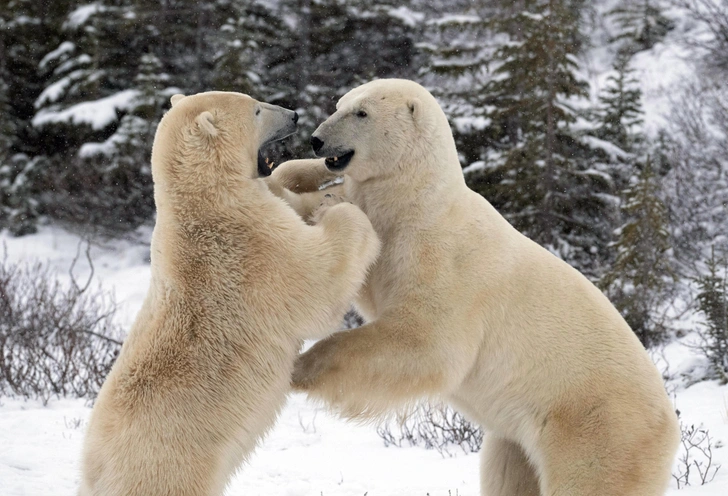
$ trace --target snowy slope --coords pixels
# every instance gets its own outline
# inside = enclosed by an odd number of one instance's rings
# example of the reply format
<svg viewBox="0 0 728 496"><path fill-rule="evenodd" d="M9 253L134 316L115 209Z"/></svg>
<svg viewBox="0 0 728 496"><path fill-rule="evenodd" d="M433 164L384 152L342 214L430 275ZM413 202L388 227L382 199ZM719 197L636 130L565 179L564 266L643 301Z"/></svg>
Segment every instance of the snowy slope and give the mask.
<svg viewBox="0 0 728 496"><path fill-rule="evenodd" d="M652 48L635 54L630 64L640 85L644 115L644 133L654 139L667 124L667 119L676 91L683 85L695 84L695 70L693 64L697 61L695 55L686 45L686 40L697 38L705 34L705 27L689 20L685 12L678 8L670 6L669 0L662 2L664 14L674 22L675 26L663 39ZM616 28L607 13L619 4L622 0L600 0L594 3L595 15L592 21L593 29L590 33L591 47L582 57L581 62L587 79L590 83L592 98L596 102L598 96L605 87L616 56L617 47L610 41L616 33Z"/></svg>

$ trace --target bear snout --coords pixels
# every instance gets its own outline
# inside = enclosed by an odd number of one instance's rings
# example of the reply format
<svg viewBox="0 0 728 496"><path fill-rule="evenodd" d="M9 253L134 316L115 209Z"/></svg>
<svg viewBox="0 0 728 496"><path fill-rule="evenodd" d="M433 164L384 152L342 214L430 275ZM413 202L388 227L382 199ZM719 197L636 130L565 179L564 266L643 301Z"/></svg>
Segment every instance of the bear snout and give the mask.
<svg viewBox="0 0 728 496"><path fill-rule="evenodd" d="M310 143L313 149L314 153L318 153L324 145L324 141L318 138L319 137L312 136L310 140Z"/></svg>

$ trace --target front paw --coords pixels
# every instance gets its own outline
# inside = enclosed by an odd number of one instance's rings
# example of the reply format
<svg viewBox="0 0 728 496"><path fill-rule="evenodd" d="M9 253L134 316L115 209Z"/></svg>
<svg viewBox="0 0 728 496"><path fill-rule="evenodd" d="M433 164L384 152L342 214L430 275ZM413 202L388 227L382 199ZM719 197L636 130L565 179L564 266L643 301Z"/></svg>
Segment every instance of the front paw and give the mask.
<svg viewBox="0 0 728 496"><path fill-rule="evenodd" d="M271 176L280 186L297 194L300 194L318 191L321 184L336 177L326 168L324 159L300 159L298 160L290 160L281 164L275 168Z"/></svg>
<svg viewBox="0 0 728 496"><path fill-rule="evenodd" d="M315 344L313 347L303 354L299 355L295 363L292 378L292 387L296 390L310 392L323 386L324 383L329 382L338 369L335 358L334 350L335 346L334 340L329 338Z"/></svg>
<svg viewBox="0 0 728 496"><path fill-rule="evenodd" d="M337 195L333 194L326 194L322 201L312 214L311 219L311 223L314 225L319 223L323 217L326 212L333 206L338 204L344 202L343 198Z"/></svg>

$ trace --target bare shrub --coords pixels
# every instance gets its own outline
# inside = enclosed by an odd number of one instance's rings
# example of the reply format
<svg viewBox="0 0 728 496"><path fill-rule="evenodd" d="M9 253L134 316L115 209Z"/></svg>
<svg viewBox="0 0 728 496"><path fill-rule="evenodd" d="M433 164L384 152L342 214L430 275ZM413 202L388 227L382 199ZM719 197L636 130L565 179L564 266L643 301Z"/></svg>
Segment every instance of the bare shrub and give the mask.
<svg viewBox="0 0 728 496"><path fill-rule="evenodd" d="M677 90L672 98L669 120L669 140L664 143L665 160L669 165L662 183L662 198L668 208L668 213L672 244L678 268L683 275L692 276L701 272L695 261L701 261L709 255L709 247L714 246L720 249L728 249L728 237L722 227L728 222L728 211L725 207L728 197L728 91L724 83L696 77Z"/></svg>
<svg viewBox="0 0 728 496"><path fill-rule="evenodd" d="M428 403L422 403L411 412L381 425L377 429L377 433L384 441L385 446L422 446L428 449L435 449L442 455L453 456L448 448L459 447L466 453L478 452L482 445L483 433L480 427L470 422L459 413L444 405L432 405Z"/></svg>
<svg viewBox="0 0 728 496"><path fill-rule="evenodd" d="M84 286L80 287L72 276L71 287L64 286L46 264L39 262L23 264L9 262L6 252L0 264L0 394L41 399L45 405L50 398L65 396L95 398L120 349L119 331L113 321L115 304L111 296L99 290L90 290L91 275Z"/></svg>
<svg viewBox="0 0 728 496"><path fill-rule="evenodd" d="M719 445L714 444L708 430L694 425L685 425L681 420L681 450L677 462L676 469L672 474L678 489L693 485L704 485L712 481L721 466L713 464L712 448Z"/></svg>
<svg viewBox="0 0 728 496"><path fill-rule="evenodd" d="M694 37L685 40L686 45L692 48L697 48L703 52L704 64L710 68L714 68L722 72L728 70L728 1L724 0L672 0L673 4L685 10L689 18L702 24L707 30L709 36Z"/></svg>

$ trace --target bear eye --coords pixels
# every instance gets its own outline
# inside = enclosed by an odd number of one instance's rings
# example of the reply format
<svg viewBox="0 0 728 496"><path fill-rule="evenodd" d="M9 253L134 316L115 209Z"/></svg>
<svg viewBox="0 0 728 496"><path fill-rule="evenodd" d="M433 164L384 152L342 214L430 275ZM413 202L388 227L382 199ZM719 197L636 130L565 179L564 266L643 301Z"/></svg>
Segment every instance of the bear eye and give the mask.
<svg viewBox="0 0 728 496"><path fill-rule="evenodd" d="M363 110L359 110L356 114L358 118L359 117L362 118L367 117L368 113Z"/></svg>
<svg viewBox="0 0 728 496"><path fill-rule="evenodd" d="M258 108L255 113L256 116L260 114L261 111L260 108Z"/></svg>

